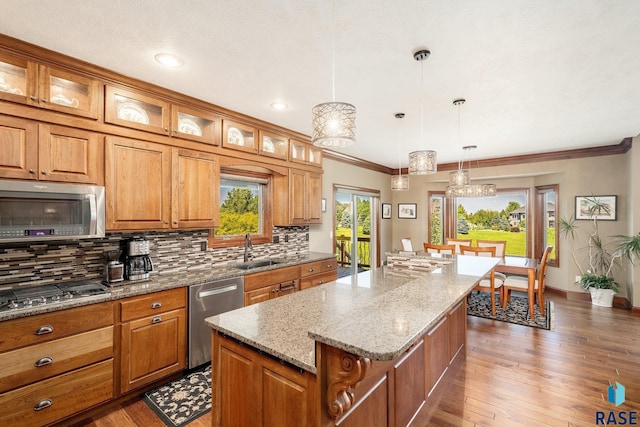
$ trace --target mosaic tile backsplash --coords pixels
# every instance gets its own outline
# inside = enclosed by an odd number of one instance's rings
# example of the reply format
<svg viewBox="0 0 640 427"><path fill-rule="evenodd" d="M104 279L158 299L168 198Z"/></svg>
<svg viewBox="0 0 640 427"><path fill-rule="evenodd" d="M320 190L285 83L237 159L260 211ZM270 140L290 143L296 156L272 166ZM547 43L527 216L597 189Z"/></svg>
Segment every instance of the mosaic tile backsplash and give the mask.
<svg viewBox="0 0 640 427"><path fill-rule="evenodd" d="M107 261L107 252L120 249L121 242L133 237L143 236L150 241L151 257L154 267L154 274L164 274L213 267L217 264L243 261L244 246L237 246L225 248L206 248L208 237L208 230L178 231L135 233L108 233L104 239L93 239L63 242L28 242L13 244L0 244L0 290L24 286L33 286L68 281L92 279L104 279L104 271ZM273 257L281 257L308 252L308 226L298 227L274 227L273 236L279 238L279 243L253 244L252 254L254 258Z"/></svg>

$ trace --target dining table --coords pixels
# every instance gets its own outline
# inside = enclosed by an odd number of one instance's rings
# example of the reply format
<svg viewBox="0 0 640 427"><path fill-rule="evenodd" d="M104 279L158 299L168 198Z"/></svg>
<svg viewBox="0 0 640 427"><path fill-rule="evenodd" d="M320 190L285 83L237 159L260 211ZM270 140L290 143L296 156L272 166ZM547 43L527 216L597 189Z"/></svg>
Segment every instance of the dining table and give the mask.
<svg viewBox="0 0 640 427"><path fill-rule="evenodd" d="M528 297L528 303L529 317L533 319L534 315L535 291L536 272L538 265L538 258L532 258L513 256L504 256L501 260L495 267L495 271L505 274L526 276L528 281L528 289L527 293ZM545 308L540 306L541 315L545 315ZM537 291L542 292L542 288ZM538 301L542 300L538 297ZM504 304L504 300L500 302Z"/></svg>

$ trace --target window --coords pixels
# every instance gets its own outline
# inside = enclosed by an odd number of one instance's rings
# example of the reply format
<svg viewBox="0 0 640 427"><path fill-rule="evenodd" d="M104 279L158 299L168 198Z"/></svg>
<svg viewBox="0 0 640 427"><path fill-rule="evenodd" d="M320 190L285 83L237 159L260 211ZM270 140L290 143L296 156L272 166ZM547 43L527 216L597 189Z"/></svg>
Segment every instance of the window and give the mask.
<svg viewBox="0 0 640 427"><path fill-rule="evenodd" d="M429 230L429 240L431 244L444 244L445 212L445 198L444 194L435 194L430 194L429 202L430 200Z"/></svg>
<svg viewBox="0 0 640 427"><path fill-rule="evenodd" d="M558 185L552 185L536 187L536 202L535 210L536 214L535 225L536 234L535 235L535 242L534 257L541 258L544 250L548 245L552 245L553 249L549 256L548 265L559 266L558 254L559 236L556 229Z"/></svg>
<svg viewBox="0 0 640 427"><path fill-rule="evenodd" d="M233 173L222 173L220 181L220 226L213 231L213 239L210 239L210 247L243 244L245 234L250 234L254 243L263 243L271 241L272 229L269 200L268 200L270 176L265 174L249 173L244 174L234 170Z"/></svg>

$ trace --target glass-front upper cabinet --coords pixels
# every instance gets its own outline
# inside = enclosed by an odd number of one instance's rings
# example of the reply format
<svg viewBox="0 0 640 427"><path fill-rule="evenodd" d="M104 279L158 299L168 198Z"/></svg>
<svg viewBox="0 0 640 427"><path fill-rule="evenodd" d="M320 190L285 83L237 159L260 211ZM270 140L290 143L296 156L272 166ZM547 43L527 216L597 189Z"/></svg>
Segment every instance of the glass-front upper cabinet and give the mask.
<svg viewBox="0 0 640 427"><path fill-rule="evenodd" d="M254 153L258 153L258 145L256 139L257 132L254 127L240 123L227 120L223 120L223 133L222 146L226 148Z"/></svg>
<svg viewBox="0 0 640 427"><path fill-rule="evenodd" d="M308 155L307 159L308 163L314 165L318 166L322 166L322 153L323 153L322 149L312 145L308 145Z"/></svg>
<svg viewBox="0 0 640 427"><path fill-rule="evenodd" d="M295 139L290 139L290 145L289 160L294 162L303 163L307 163L307 149L309 145L301 141L293 140Z"/></svg>
<svg viewBox="0 0 640 427"><path fill-rule="evenodd" d="M140 93L107 85L106 88L105 111L105 121L109 123L115 124L146 131L167 135L169 134L170 114L171 111L169 103Z"/></svg>
<svg viewBox="0 0 640 427"><path fill-rule="evenodd" d="M220 145L221 123L221 118L212 113L172 104L171 108L172 112L172 116L171 120L172 126L171 136L183 138L214 145Z"/></svg>
<svg viewBox="0 0 640 427"><path fill-rule="evenodd" d="M289 149L289 139L283 136L274 134L260 130L259 133L259 153L264 156L274 157L280 159L287 160Z"/></svg>
<svg viewBox="0 0 640 427"><path fill-rule="evenodd" d="M70 72L40 65L39 68L39 82L40 106L54 110L92 118L98 118L98 112L99 94L101 86L100 81L83 76L81 76Z"/></svg>
<svg viewBox="0 0 640 427"><path fill-rule="evenodd" d="M20 58L5 54L0 54L0 99L39 107L91 118L97 118L101 83L97 80L74 73L42 65Z"/></svg>

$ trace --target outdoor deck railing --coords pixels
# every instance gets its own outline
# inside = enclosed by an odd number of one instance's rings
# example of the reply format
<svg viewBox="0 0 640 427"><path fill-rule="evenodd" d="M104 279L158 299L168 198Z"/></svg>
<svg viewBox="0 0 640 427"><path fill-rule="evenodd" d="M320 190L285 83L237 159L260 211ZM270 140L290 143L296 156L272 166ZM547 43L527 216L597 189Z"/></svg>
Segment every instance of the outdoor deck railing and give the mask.
<svg viewBox="0 0 640 427"><path fill-rule="evenodd" d="M336 253L339 266L349 266L352 262L351 247L352 249L352 240L350 236L336 236ZM370 267L370 237L357 237L357 255L356 260L358 266L367 268Z"/></svg>

